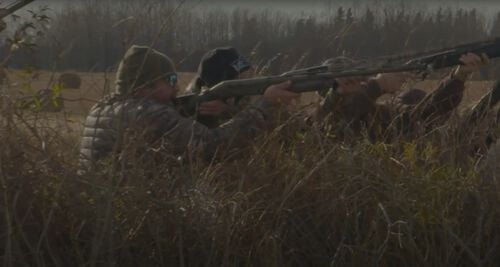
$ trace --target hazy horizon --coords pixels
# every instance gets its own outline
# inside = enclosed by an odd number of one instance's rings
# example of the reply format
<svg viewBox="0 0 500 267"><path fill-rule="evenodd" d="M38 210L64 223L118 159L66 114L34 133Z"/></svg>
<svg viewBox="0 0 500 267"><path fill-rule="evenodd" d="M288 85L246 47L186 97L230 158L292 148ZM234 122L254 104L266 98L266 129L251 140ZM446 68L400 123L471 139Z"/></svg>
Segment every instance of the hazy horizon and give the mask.
<svg viewBox="0 0 500 267"><path fill-rule="evenodd" d="M456 10L461 8L467 10L476 9L479 13L484 15L487 20L490 20L500 12L500 1L496 0L480 0L476 1L458 0L353 0L349 1L343 0L311 0L307 1L297 0L254 0L250 1L246 0L185 0L182 5L186 9L202 12L216 10L230 11L239 8L254 11L259 11L264 10L283 13L294 16L327 15L341 6L347 8L352 8L355 14L363 14L367 7L375 11L385 8L399 9L403 8L407 11L433 11L440 7L447 9ZM25 9L33 9L37 7L47 5L56 13L65 7L78 5L90 2L107 3L115 4L131 2L138 3L134 0L38 0L28 5ZM140 0L143 4L158 2L181 3L181 0ZM15 0L0 0L0 5L13 2Z"/></svg>
<svg viewBox="0 0 500 267"><path fill-rule="evenodd" d="M480 0L476 1L458 0L353 0L349 1L343 0L310 0L308 1L296 0L198 0L185 0L183 5L187 7L194 8L199 7L203 9L209 8L218 9L220 8L225 9L244 8L253 9L272 9L287 12L297 13L304 12L318 12L323 11L327 8L337 8L342 5L347 8L362 9L369 7L375 8L383 6L387 6L397 8L402 7L410 9L424 10L442 7L456 9L460 8L469 9L475 8L479 11L490 14L500 11L500 1L494 0ZM30 4L30 6L45 5L49 5L56 10L61 6L69 4L79 4L97 0L38 0ZM160 2L180 3L180 0L142 0L143 3ZM98 2L122 3L129 2L137 2L133 0L100 0ZM5 0L0 3L5 3L12 2L12 0Z"/></svg>

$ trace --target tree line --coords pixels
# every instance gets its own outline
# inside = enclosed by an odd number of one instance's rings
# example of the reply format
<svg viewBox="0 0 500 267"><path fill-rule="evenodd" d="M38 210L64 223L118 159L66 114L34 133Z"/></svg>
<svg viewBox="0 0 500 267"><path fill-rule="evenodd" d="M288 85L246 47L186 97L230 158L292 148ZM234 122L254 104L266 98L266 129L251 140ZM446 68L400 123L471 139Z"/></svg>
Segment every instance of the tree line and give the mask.
<svg viewBox="0 0 500 267"><path fill-rule="evenodd" d="M404 52L421 51L500 35L500 11L494 19L487 20L478 10L442 8L430 11L420 11L390 8L366 8L362 10L341 7L328 10L319 15L297 16L269 10L255 11L236 9L231 11L217 10L204 11L178 7L169 2L152 2L146 5L135 2L114 3L94 1L88 1L78 7L67 6L52 16L50 27L37 43L36 50L19 53L12 59L12 66L19 67L28 65L46 69L70 69L82 71L99 71L112 70L130 44L152 45L172 57L177 64L180 71L194 71L202 54L212 48L219 46L234 46L260 66L272 63L275 72L297 67L318 64L328 58L343 55L355 58L367 58Z"/></svg>

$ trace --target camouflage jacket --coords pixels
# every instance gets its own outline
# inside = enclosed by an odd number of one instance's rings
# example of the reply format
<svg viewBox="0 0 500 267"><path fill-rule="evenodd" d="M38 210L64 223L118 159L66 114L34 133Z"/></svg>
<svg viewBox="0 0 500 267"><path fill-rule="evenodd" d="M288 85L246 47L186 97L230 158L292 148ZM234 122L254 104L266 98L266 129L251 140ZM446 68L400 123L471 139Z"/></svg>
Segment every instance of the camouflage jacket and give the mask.
<svg viewBox="0 0 500 267"><path fill-rule="evenodd" d="M183 116L192 118L211 129L215 128L224 123L228 121L232 118L237 114L249 106L256 101L256 98L248 96L243 97L234 97L223 100L226 105L227 109L219 116L205 116L198 113L197 108L194 103L188 102L183 103L181 102L175 102L176 109L180 112ZM193 92L197 94L200 92Z"/></svg>
<svg viewBox="0 0 500 267"><path fill-rule="evenodd" d="M229 121L233 117L249 105L250 105L250 97L243 97L239 99L231 98L224 101L226 104L227 109L219 117L213 116L206 116L202 115L195 111L193 114L185 114L195 118L197 121L211 129L217 127L225 122Z"/></svg>
<svg viewBox="0 0 500 267"><path fill-rule="evenodd" d="M430 127L446 120L454 109L456 109L462 100L464 88L464 82L460 80L448 77L439 84L438 88L428 94L416 104L411 105L400 102L382 105L376 104L376 100L382 95L382 91L375 80L370 80L364 84L363 88L360 92L345 96L341 96L331 89L323 99L320 106L317 111L317 116L319 120L328 120L330 124L333 118L333 125L336 127L335 132L344 131L346 127L355 132L359 131L362 127L368 128L370 136L375 139L379 139L381 134L385 136L389 133L398 135L402 134L409 135L419 126Z"/></svg>
<svg viewBox="0 0 500 267"><path fill-rule="evenodd" d="M85 122L80 149L80 166L85 170L93 167L96 162L114 152L122 151L123 141L123 135L133 132L142 136L146 136L148 141L153 142L161 140L169 144L175 153L181 154L186 151L201 152L208 158L214 155L219 146L224 145L230 148L239 146L246 140L256 135L257 131L270 126L272 108L265 100L261 99L254 104L238 114L231 120L217 128L211 129L191 119L181 116L173 106L162 104L146 99L109 99L95 105L91 110Z"/></svg>

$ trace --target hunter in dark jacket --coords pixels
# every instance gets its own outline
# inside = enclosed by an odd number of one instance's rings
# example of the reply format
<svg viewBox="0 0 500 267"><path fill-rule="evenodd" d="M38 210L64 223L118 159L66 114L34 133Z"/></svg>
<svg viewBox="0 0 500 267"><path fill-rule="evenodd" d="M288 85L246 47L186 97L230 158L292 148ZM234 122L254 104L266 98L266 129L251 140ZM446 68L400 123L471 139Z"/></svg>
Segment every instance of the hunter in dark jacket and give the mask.
<svg viewBox="0 0 500 267"><path fill-rule="evenodd" d="M119 159L124 158L120 154L136 142L144 140L148 144L155 145L152 150L168 147L175 155L181 155L187 152L202 153L208 158L212 157L221 145L228 148L239 147L247 140L255 136L258 131L269 127L273 121L272 110L275 106L288 103L299 95L287 90L291 82L282 83L268 87L261 99L238 114L231 120L217 128L211 129L189 118L184 117L177 112L172 103L178 90L177 83L177 75L173 64L167 56L148 47L138 46L132 46L126 53L118 68L115 93L107 97L92 107L85 122L80 150L80 162L84 170L93 169L98 162L115 155L111 159Z"/></svg>
<svg viewBox="0 0 500 267"><path fill-rule="evenodd" d="M384 104L376 103L378 98L385 94L392 94L399 90L409 75L402 74L380 74L373 78L363 81L356 79L339 79L339 87L335 90L331 89L323 99L317 113L318 119L327 121L338 135L342 136L344 131L348 131L348 134L357 133L363 128L367 129L372 140L385 141L389 140L396 136L412 137L420 130L427 131L447 121L452 111L456 109L462 100L464 89L464 83L471 73L478 71L480 67L488 63L488 59L484 56L480 57L474 54L462 55L461 61L465 64L458 67L446 78L441 82L437 88L428 94L418 89L413 89L398 96L396 103Z"/></svg>

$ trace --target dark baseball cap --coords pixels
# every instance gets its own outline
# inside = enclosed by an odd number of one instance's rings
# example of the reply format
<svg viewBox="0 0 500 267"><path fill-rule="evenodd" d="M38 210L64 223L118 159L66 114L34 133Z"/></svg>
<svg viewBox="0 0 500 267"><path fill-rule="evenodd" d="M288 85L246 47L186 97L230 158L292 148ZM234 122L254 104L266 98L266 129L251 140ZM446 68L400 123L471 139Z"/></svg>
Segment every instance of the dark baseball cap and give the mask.
<svg viewBox="0 0 500 267"><path fill-rule="evenodd" d="M197 94L203 86L211 87L225 80L232 80L238 77L239 74L251 68L251 63L239 54L235 48L231 47L221 47L208 51L202 58L198 68L197 75L191 82L186 90Z"/></svg>

